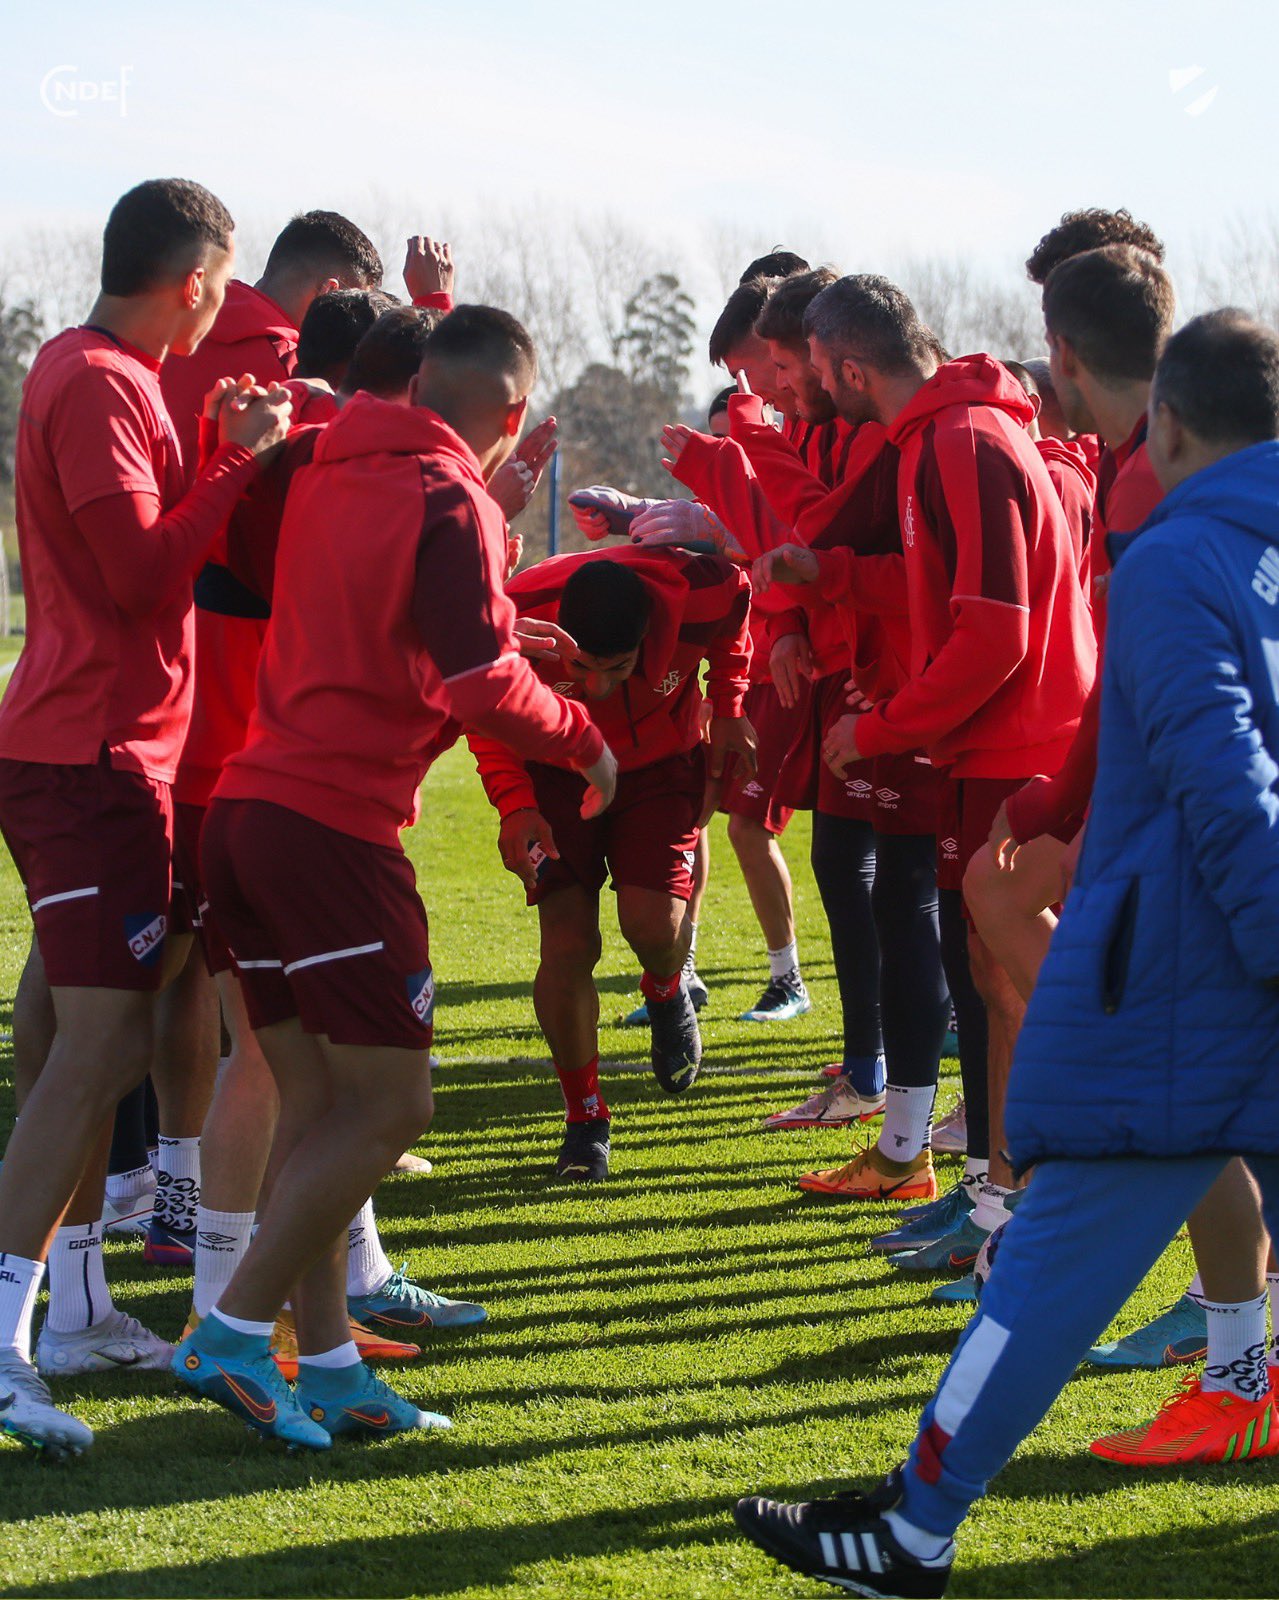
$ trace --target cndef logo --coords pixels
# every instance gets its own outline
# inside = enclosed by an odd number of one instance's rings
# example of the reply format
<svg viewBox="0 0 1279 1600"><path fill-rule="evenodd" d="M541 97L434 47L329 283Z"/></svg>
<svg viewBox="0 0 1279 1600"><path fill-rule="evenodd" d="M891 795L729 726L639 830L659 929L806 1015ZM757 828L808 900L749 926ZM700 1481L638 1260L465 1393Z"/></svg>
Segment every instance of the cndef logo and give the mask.
<svg viewBox="0 0 1279 1600"><path fill-rule="evenodd" d="M118 77L101 79L80 76L79 68L71 64L52 67L44 76L40 85L40 99L46 110L58 117L78 117L83 106L117 109L119 117L126 117L128 91L133 71L132 66L121 66Z"/></svg>

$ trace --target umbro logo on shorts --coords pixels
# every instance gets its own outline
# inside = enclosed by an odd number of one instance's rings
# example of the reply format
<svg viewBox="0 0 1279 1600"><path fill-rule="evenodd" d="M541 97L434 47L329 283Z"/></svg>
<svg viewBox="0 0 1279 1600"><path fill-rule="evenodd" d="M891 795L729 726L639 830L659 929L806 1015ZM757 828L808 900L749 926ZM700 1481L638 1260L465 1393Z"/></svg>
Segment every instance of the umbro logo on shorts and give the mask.
<svg viewBox="0 0 1279 1600"><path fill-rule="evenodd" d="M764 791L762 786L759 783L752 780L745 785L742 792L746 796L755 797L763 795Z"/></svg>
<svg viewBox="0 0 1279 1600"><path fill-rule="evenodd" d="M130 953L143 965L154 965L159 959L163 949L167 927L167 917L162 914L154 917L140 916L125 916L124 921L124 930Z"/></svg>
<svg viewBox="0 0 1279 1600"><path fill-rule="evenodd" d="M577 684L571 681L562 681L552 685L553 691L563 696L571 696L575 695L578 687Z"/></svg>
<svg viewBox="0 0 1279 1600"><path fill-rule="evenodd" d="M846 787L849 793L859 796L865 796L871 792L873 785L868 781L862 778L847 781Z"/></svg>
<svg viewBox="0 0 1279 1600"><path fill-rule="evenodd" d="M949 837L939 841L940 848L944 856L950 858L958 856L958 842L954 837Z"/></svg>
<svg viewBox="0 0 1279 1600"><path fill-rule="evenodd" d="M876 798L884 805L889 807L894 806L901 797L899 793L887 787L876 790Z"/></svg>
<svg viewBox="0 0 1279 1600"><path fill-rule="evenodd" d="M433 971L429 966L422 971L409 976L406 980L406 990L410 1006L418 1020L428 1026L432 1023L435 993Z"/></svg>

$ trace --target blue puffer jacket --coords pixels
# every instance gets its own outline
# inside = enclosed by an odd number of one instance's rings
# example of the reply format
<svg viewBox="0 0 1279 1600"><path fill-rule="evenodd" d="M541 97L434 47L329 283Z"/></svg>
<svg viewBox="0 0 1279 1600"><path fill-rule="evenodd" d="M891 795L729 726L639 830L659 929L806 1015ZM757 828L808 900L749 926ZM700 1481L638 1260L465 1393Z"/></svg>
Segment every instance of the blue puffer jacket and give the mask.
<svg viewBox="0 0 1279 1600"><path fill-rule="evenodd" d="M1111 585L1096 787L1078 874L1026 1016L1010 1084L1006 1123L1010 1151L1019 1169L1052 1157L1175 1156L1206 1153L1279 1154L1279 995L1266 982L1279 976L1279 554L1279 442L1248 448L1195 474L1167 496L1120 559Z"/></svg>

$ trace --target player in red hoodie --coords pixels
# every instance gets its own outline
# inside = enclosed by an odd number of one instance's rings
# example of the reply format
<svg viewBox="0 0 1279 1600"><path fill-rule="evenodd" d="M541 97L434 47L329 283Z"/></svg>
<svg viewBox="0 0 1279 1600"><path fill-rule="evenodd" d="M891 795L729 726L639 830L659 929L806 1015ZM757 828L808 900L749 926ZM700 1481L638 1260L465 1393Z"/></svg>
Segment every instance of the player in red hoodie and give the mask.
<svg viewBox="0 0 1279 1600"><path fill-rule="evenodd" d="M937 366L935 341L902 291L884 278L858 276L839 280L814 300L804 318L813 360L843 417L882 422L900 453L898 496L911 632L910 680L864 715L850 715L827 736L825 759L837 769L857 758L922 747L946 773L939 826L943 948L949 971L970 959L973 978L987 1006L991 1094L990 1173L974 1214L961 1223L964 1250L1002 1221L1010 1185L999 1110L1022 1006L1010 982L974 931L966 937L960 911L963 868L986 840L997 807L1031 770L1057 769L1069 748L1095 668L1095 643L1061 501L1025 426L1033 412L1022 387L992 358L977 355ZM889 1189L912 1173L870 1150L862 1158Z"/></svg>
<svg viewBox="0 0 1279 1600"><path fill-rule="evenodd" d="M155 1365L164 1345L112 1307L102 1274L100 1224L79 1224L74 1256L61 1256L59 1223L78 1184L101 1205L102 1172L93 1155L116 1103L148 1070L156 990L188 949L167 947L173 777L190 713L191 577L242 490L284 436L289 408L282 391L255 400L230 382L214 389L206 404L220 443L189 490L158 378L167 351L196 349L217 314L234 259L232 218L208 190L181 180L157 180L136 186L115 205L104 231L101 292L84 327L67 330L42 347L25 382L17 446L17 518L28 610L27 642L0 709L0 826L28 890L43 981L52 993L52 1034L29 1052L19 1090L23 1108L0 1170L0 1398L6 1431L53 1452L87 1448L90 1430L55 1408L29 1361L31 1316L47 1253L78 1280L88 1322L52 1366Z"/></svg>
<svg viewBox="0 0 1279 1600"><path fill-rule="evenodd" d="M225 764L203 829L202 859L211 907L239 969L247 1008L280 1090L279 1173L253 1242L216 1305L177 1349L173 1370L197 1392L226 1405L266 1433L308 1448L327 1449L333 1435L448 1425L401 1400L362 1364L350 1336L345 1286L347 1221L431 1117L429 1053L434 992L425 915L398 832L416 816L421 778L466 722L539 759L575 765L588 779L587 810L611 800L616 764L584 712L542 686L514 647L513 609L503 596L507 527L483 483L516 445L536 369L531 339L514 319L489 307L462 307L428 338L409 408L358 395L325 430L291 488L280 535L272 609L247 744ZM299 1334L299 1393L289 1390L268 1352L274 1317L291 1295Z"/></svg>
<svg viewBox="0 0 1279 1600"><path fill-rule="evenodd" d="M682 971L689 947L688 905L698 833L715 798L705 778L720 779L729 753L753 768L756 738L742 711L750 666L749 580L722 556L634 547L551 558L517 575L507 587L521 618L558 625L569 636L558 656L536 664L542 680L581 701L619 759L618 797L605 816L580 817L581 782L543 763L525 763L498 738L471 737L481 777L501 820L499 846L505 867L520 877L538 910L542 942L533 998L565 1099L566 1129L554 1176L566 1181L598 1181L609 1172L610 1113L598 1085L598 997L592 974L600 953L599 893L611 872L621 931L640 961L652 1039L652 1068L667 1093L683 1093L696 1078L702 1052L696 1014ZM708 662L709 762L703 756L699 671Z"/></svg>

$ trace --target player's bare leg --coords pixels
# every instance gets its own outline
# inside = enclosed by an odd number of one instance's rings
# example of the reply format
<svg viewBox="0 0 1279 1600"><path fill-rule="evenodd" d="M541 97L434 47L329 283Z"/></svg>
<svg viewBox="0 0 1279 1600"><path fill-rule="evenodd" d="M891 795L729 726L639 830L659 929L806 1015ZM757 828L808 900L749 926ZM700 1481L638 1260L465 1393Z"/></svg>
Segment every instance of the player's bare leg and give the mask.
<svg viewBox="0 0 1279 1600"><path fill-rule="evenodd" d="M997 864L990 849L979 850L969 863L964 880L965 902L981 939L997 963L1002 966L1023 1001L1029 1000L1058 920L1051 909L1061 895L1062 863L1068 847L1045 834L1016 849L1007 868Z"/></svg>

